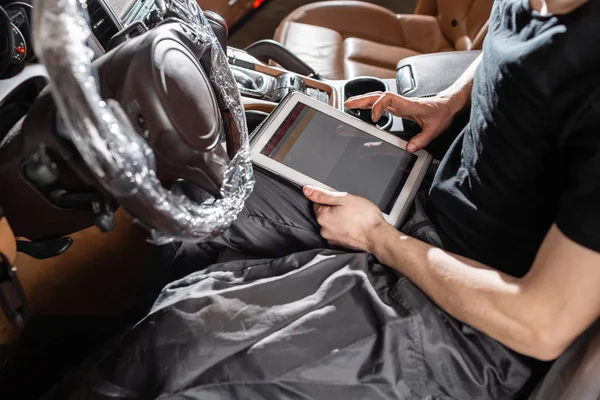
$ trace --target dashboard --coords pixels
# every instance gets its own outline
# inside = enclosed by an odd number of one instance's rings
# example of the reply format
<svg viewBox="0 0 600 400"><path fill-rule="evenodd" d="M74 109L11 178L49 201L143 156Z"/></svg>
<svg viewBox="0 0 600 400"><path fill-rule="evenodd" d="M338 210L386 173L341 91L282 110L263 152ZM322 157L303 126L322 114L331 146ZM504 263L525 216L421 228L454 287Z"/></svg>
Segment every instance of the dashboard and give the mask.
<svg viewBox="0 0 600 400"><path fill-rule="evenodd" d="M119 42L110 42L119 33L123 34L122 41L145 32L155 22L155 15L157 8L157 0L81 0L80 4L88 11L93 36L89 41L88 46L99 56ZM22 70L24 65L35 60L31 37L31 17L32 11L31 0L22 1L0 0L8 17L8 22L0 20L0 79L5 79L16 75ZM229 27L252 10L261 6L265 0L197 0L202 9L214 11L225 18Z"/></svg>
<svg viewBox="0 0 600 400"><path fill-rule="evenodd" d="M48 83L48 77L44 66L37 61L32 40L32 0L19 1L11 0L0 0L0 149L16 125L28 111L38 95ZM89 24L93 33L87 43L97 58L119 43L110 40L119 36L123 41L146 31L153 11L157 8L154 0L80 0L81 7L86 8L89 16Z"/></svg>
<svg viewBox="0 0 600 400"><path fill-rule="evenodd" d="M12 52L11 63L15 64L19 64L32 57L33 52L29 53L28 50L31 43L29 35L30 30L29 23L29 19L25 9L21 7L18 6L8 9L7 13L11 22L11 30L14 40Z"/></svg>
<svg viewBox="0 0 600 400"><path fill-rule="evenodd" d="M46 68L38 62L34 49L32 34L32 20L33 8L30 1L0 1L0 149L5 144L14 128L28 111L38 95L48 83ZM115 29L117 33L120 28L108 13L100 11L95 17L96 31L100 33L107 28L109 28L108 34ZM92 37L89 44L97 55L101 55L103 50L97 39ZM88 5L94 7L97 0L90 0Z"/></svg>
<svg viewBox="0 0 600 400"><path fill-rule="evenodd" d="M32 20L33 8L31 4L32 0L19 1L9 0L0 0L0 149L3 140L15 123L23 117L37 96L46 85L48 80L45 68L37 61L32 40ZM88 41L88 45L98 57L125 40L145 32L156 23L155 18L157 7L157 0L80 0L81 7L87 8L92 34ZM237 1L229 0L207 1L207 3L237 4ZM176 2L182 0L167 0Z"/></svg>
<svg viewBox="0 0 600 400"><path fill-rule="evenodd" d="M4 7L4 11L0 21L0 62L0 78L9 75L13 75L20 72L20 66L34 58L31 41L31 28L30 24L32 7L29 4L17 2L11 3Z"/></svg>
<svg viewBox="0 0 600 400"><path fill-rule="evenodd" d="M27 64L35 63L35 55L32 42L32 28L31 24L33 7L29 2L19 2L5 3L0 10L0 79L8 79L20 73ZM93 35L87 43L97 56L104 53L110 39L122 29L123 25L117 13L106 0L89 0L80 4L87 9L90 19L90 24ZM131 0L112 0L122 7L136 2Z"/></svg>
<svg viewBox="0 0 600 400"><path fill-rule="evenodd" d="M230 28L232 27L246 16L263 5L267 0L197 0L198 5L205 11L212 11L224 18ZM152 10L154 1L134 0L108 0L126 25L136 21L144 20Z"/></svg>

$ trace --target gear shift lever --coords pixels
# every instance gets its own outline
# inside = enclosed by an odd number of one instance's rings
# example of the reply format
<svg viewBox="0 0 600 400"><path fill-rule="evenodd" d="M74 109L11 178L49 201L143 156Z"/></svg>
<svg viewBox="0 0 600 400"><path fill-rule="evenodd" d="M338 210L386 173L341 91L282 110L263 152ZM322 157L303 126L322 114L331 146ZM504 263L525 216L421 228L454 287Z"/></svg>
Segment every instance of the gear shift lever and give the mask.
<svg viewBox="0 0 600 400"><path fill-rule="evenodd" d="M161 15L164 15L166 12L167 8L164 0L154 0L154 2Z"/></svg>
<svg viewBox="0 0 600 400"><path fill-rule="evenodd" d="M255 71L231 65L231 69L237 84L242 93L247 96L263 99L272 91L276 79Z"/></svg>
<svg viewBox="0 0 600 400"><path fill-rule="evenodd" d="M257 59L264 62L274 61L287 70L298 74L316 79L323 79L315 70L278 42L268 39L270 40L260 40L245 48L245 51Z"/></svg>
<svg viewBox="0 0 600 400"><path fill-rule="evenodd" d="M255 81L249 76L240 70L236 69L232 69L233 74L236 81L239 84L244 88L252 90L257 90L259 89Z"/></svg>

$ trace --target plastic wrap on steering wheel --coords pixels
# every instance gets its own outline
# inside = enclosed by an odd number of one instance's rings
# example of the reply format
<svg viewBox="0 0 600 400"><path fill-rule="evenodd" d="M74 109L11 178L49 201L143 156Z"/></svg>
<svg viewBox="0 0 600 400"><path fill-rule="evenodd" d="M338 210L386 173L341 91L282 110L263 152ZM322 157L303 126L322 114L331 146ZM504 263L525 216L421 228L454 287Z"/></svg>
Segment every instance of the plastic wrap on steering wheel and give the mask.
<svg viewBox="0 0 600 400"><path fill-rule="evenodd" d="M236 219L252 189L254 182L249 153L248 136L244 113L236 84L228 65L226 57L196 2L189 0L167 1L167 13L175 17L137 41L138 51L127 50L128 42L118 48L114 56L98 62L98 75L91 61L91 52L84 46L90 31L77 0L37 0L34 9L34 41L37 53L48 70L51 91L64 127L64 134L74 145L104 191L109 193L131 215L152 232L153 242L164 243L175 240L202 241L219 234ZM161 179L180 179L196 180L214 195L199 205L183 195L168 191L161 185ZM126 65L127 60L133 62L137 68L110 74L110 70ZM154 86L134 77L153 78ZM185 88L190 86L204 90L201 95ZM221 136L226 137L227 153L223 151ZM111 98L117 100L103 100L100 89ZM189 81L181 79L187 71ZM207 108L207 103L219 112Z"/></svg>

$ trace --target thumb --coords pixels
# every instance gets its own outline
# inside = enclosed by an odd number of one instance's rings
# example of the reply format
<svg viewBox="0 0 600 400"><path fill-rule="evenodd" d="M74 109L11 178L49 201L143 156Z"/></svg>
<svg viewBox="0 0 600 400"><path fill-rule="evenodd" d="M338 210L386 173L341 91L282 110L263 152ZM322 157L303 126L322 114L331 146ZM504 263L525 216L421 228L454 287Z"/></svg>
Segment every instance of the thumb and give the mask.
<svg viewBox="0 0 600 400"><path fill-rule="evenodd" d="M331 191L326 190L312 186L307 185L303 188L303 192L306 197L315 203L325 205L333 206L342 204L347 193L343 192L339 192Z"/></svg>
<svg viewBox="0 0 600 400"><path fill-rule="evenodd" d="M413 153L425 147L430 144L432 140L436 138L438 135L437 133L431 130L426 129L421 132L410 139L406 147L406 149L409 153Z"/></svg>

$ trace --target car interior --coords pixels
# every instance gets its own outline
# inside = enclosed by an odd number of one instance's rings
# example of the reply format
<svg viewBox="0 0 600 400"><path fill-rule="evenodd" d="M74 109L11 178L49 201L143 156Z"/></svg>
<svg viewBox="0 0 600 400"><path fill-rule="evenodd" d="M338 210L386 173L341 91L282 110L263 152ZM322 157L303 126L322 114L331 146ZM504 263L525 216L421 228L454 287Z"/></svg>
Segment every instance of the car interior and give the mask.
<svg viewBox="0 0 600 400"><path fill-rule="evenodd" d="M137 302L142 272L153 252L148 239L149 227L135 223L133 218L97 182L74 149L66 144L49 90L49 70L34 49L34 2L1 0L0 31L0 206L5 217L0 222L0 243L3 255L16 260L2 260L0 275L0 392L0 399L38 399L70 370L137 319L144 311L132 306ZM482 51L493 0L418 0L413 14L399 14L380 5L365 1L341 0L306 2L280 21L271 38L263 38L242 49L229 44L232 33L244 34L244 21L259 19L269 3L286 0L197 0L222 49L241 98L245 122L250 136L289 93L300 92L407 140L419 132L418 124L386 113L376 124L371 119L369 110L346 110L344 101L353 96L385 90L409 97L430 97L450 86ZM120 103L132 128L157 152L158 177L166 187L182 179L193 182L210 194L218 194L226 168L238 151L231 138L240 135L231 121L221 128L222 101L208 81L210 62L200 62L200 72L181 70L168 77L173 83L167 97L149 82L155 67L147 41L153 35L172 35L177 46L187 46L175 28L170 30L164 0L88 0L84 3L93 35L85 42L94 55L92 65L99 77L101 96ZM530 382L518 399L600 399L600 325L596 323ZM225 131L227 150L216 150L200 160L192 156ZM156 140L156 132L175 128L188 144L178 148L172 142ZM448 139L437 139L427 148L438 161L443 156ZM467 120L467 115L450 128L458 133ZM135 220L153 217L141 210ZM200 51L197 61L207 57Z"/></svg>

